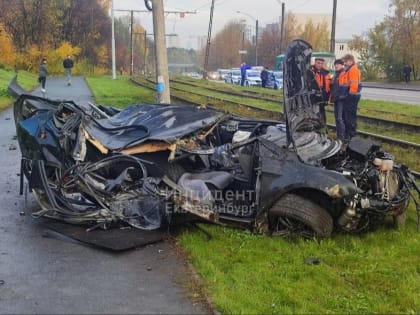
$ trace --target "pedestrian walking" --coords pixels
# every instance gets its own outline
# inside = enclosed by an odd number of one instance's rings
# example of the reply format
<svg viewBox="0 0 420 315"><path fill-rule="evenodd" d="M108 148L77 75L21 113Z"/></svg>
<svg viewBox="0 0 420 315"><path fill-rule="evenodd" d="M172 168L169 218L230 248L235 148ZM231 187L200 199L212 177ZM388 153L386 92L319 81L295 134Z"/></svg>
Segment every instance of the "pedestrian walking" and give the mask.
<svg viewBox="0 0 420 315"><path fill-rule="evenodd" d="M63 64L63 66L65 70L65 75L67 79L67 85L69 86L71 85L71 81L72 69L74 65L73 60L72 60L70 55L69 55L64 59Z"/></svg>
<svg viewBox="0 0 420 315"><path fill-rule="evenodd" d="M41 90L45 97L46 89L45 90L46 83L46 79L48 75L47 65L47 61L44 57L39 65L38 78L39 83L41 83Z"/></svg>
<svg viewBox="0 0 420 315"><path fill-rule="evenodd" d="M344 100L344 111L345 135L346 140L350 142L350 139L356 135L357 119L357 113L358 103L360 99L361 95L360 93L362 88L361 81L361 75L360 71L355 63L354 55L347 54L341 58L344 62L346 77L346 86L347 94Z"/></svg>
<svg viewBox="0 0 420 315"><path fill-rule="evenodd" d="M322 102L319 103L319 110L321 118L326 125L326 119L325 106L327 105L330 98L330 94L331 76L328 69L325 68L324 64L325 60L319 57L315 58L315 62L311 68L314 73L315 78L322 93Z"/></svg>
<svg viewBox="0 0 420 315"><path fill-rule="evenodd" d="M403 73L405 82L408 83L410 81L411 71L412 71L410 66L407 64L406 64L403 69Z"/></svg>
<svg viewBox="0 0 420 315"><path fill-rule="evenodd" d="M334 112L336 128L336 137L344 143L346 133L344 119L344 101L347 95L347 82L346 73L344 69L344 63L340 58L334 61L335 74L332 79L331 88L331 95L330 99L334 106Z"/></svg>

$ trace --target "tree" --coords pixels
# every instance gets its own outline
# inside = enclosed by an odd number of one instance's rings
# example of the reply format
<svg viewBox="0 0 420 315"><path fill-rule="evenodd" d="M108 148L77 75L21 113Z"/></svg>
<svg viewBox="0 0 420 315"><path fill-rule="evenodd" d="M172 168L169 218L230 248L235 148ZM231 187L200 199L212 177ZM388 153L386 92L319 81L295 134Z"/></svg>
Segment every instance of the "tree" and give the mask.
<svg viewBox="0 0 420 315"><path fill-rule="evenodd" d="M308 20L304 25L300 27L299 32L298 31L300 37L310 43L315 51L328 51L329 47L329 37L328 26L326 22L320 23L315 25L312 20Z"/></svg>
<svg viewBox="0 0 420 315"><path fill-rule="evenodd" d="M79 58L89 60L89 63L101 65L103 57L103 49L107 50L110 36L110 19L107 13L104 0L56 0L52 1L38 0L0 0L0 18L6 31L9 35L17 52L24 56L29 50L33 51L38 50L45 56L61 46L63 42L68 42L74 47L81 47ZM33 66L27 62L23 56L18 62L29 68Z"/></svg>
<svg viewBox="0 0 420 315"><path fill-rule="evenodd" d="M0 65L8 65L10 66L14 64L15 58L15 53L12 41L10 37L4 29L2 25L0 23Z"/></svg>
<svg viewBox="0 0 420 315"><path fill-rule="evenodd" d="M369 44L360 45L356 37L353 46L364 55L368 65L376 67L377 71L381 70L387 75L388 79L396 81L402 79L402 70L405 64L410 64L413 70L414 77L417 77L417 70L420 66L420 2L415 0L392 0L389 10L390 14L384 18L384 20L376 25L368 31L366 39L363 39Z"/></svg>
<svg viewBox="0 0 420 315"><path fill-rule="evenodd" d="M275 57L278 55L281 50L281 44L280 37L281 39L280 30L278 27L271 27L266 29L262 32L261 37L259 40L259 46L260 64L266 66L264 67L273 68L274 66Z"/></svg>
<svg viewBox="0 0 420 315"><path fill-rule="evenodd" d="M209 69L238 67L243 60L251 64L252 56L247 56L243 57L239 53L240 50L252 51L252 45L248 39L246 39L244 34L245 30L245 25L236 19L228 22L222 30L217 33L211 43L209 59ZM204 59L204 49L201 52L201 59ZM201 64L204 64L202 60Z"/></svg>
<svg viewBox="0 0 420 315"><path fill-rule="evenodd" d="M352 40L349 43L349 48L352 50L358 51L360 58L358 62L359 69L361 70L363 80L376 80L381 72L381 67L378 63L372 49L369 38L366 36L353 36Z"/></svg>

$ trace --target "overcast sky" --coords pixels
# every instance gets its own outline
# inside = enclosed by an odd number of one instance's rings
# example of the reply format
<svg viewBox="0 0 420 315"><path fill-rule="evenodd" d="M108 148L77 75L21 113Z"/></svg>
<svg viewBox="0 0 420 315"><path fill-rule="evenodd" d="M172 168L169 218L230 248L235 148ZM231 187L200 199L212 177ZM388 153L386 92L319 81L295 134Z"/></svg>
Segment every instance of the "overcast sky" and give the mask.
<svg viewBox="0 0 420 315"><path fill-rule="evenodd" d="M216 0L213 21L212 35L216 34L229 20L245 18L250 25L255 25L255 19L259 20L260 28L266 24L278 21L281 14L281 2L285 3L286 12L305 13L317 13L332 14L333 0L233 0ZM177 14L166 14L166 33L177 33L181 38L181 45L186 48L196 48L197 36L207 36L208 29L211 0L164 0L164 10L196 11L196 14L187 14L182 18ZM387 13L390 0L337 0L337 11L336 39L350 39L353 34L361 34L382 20ZM114 0L114 9L145 10L144 0ZM151 13L137 13L136 16L149 33L153 33ZM238 10L250 15L253 19L243 14L237 14Z"/></svg>

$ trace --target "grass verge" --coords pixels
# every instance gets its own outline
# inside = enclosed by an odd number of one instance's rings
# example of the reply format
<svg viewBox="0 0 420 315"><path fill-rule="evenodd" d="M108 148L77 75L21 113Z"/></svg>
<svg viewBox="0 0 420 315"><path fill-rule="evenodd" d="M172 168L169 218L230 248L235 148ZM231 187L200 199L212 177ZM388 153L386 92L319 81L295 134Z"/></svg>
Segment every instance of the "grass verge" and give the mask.
<svg viewBox="0 0 420 315"><path fill-rule="evenodd" d="M209 241L200 231L192 230L184 232L178 239L179 244L184 248L197 271L205 281L207 289L217 309L223 313L248 314L310 314L343 313L348 314L371 313L408 313L417 314L420 309L420 301L418 294L420 287L420 267L418 263L420 239L415 227L413 208L410 208L408 226L401 230L382 229L374 232L361 235L335 235L331 239L320 241L290 240L262 235L254 235L248 232L208 225L200 226L213 237ZM317 266L305 262L309 258L317 258L320 262Z"/></svg>
<svg viewBox="0 0 420 315"><path fill-rule="evenodd" d="M119 108L123 108L130 104L149 103L155 102L155 94L153 91L139 87L131 83L130 78L126 76L120 77L114 80L110 80L109 76L101 76L97 77L87 77L86 80L98 104L111 106Z"/></svg>

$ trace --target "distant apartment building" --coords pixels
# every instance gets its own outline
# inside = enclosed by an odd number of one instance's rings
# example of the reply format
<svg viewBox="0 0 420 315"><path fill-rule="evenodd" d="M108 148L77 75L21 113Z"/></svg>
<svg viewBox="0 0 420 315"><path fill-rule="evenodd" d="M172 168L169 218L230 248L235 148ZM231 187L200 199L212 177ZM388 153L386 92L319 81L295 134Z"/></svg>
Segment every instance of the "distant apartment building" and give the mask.
<svg viewBox="0 0 420 315"><path fill-rule="evenodd" d="M179 35L175 34L171 34L167 36L166 37L166 47L169 48L180 48L180 39Z"/></svg>
<svg viewBox="0 0 420 315"><path fill-rule="evenodd" d="M348 44L350 40L348 39L336 39L335 44L335 54L337 58L340 58L347 54L352 54L355 58L355 59L357 63L359 59L360 61L360 55L357 51L353 50L350 49Z"/></svg>
<svg viewBox="0 0 420 315"><path fill-rule="evenodd" d="M207 36L197 36L197 50L201 50L205 48L207 43Z"/></svg>

